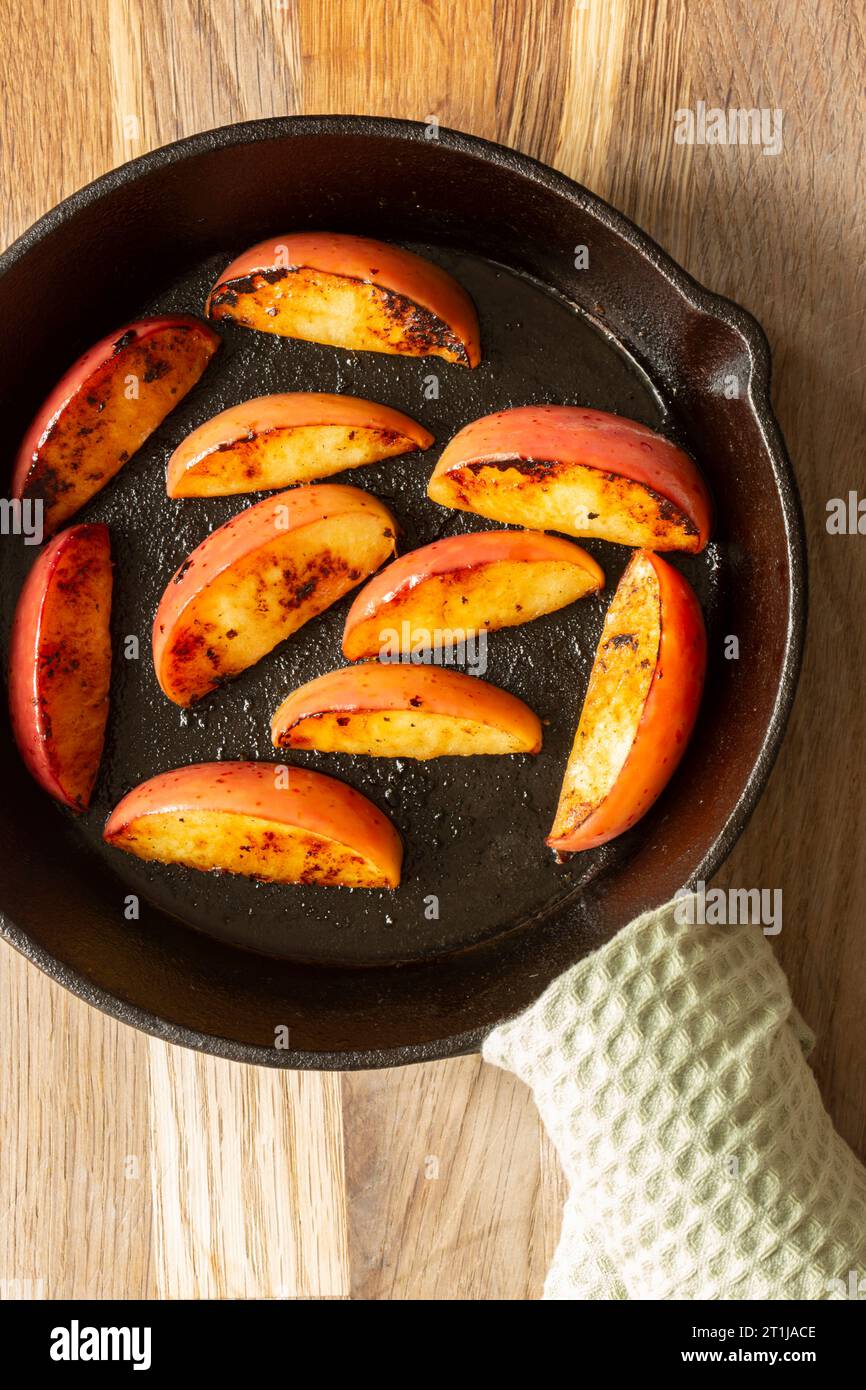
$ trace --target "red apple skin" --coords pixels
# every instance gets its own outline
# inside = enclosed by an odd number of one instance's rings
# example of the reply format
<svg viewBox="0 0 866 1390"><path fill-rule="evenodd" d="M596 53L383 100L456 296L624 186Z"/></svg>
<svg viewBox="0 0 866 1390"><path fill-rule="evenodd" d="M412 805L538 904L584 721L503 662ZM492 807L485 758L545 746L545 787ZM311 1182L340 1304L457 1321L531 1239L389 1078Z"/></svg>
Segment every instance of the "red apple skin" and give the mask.
<svg viewBox="0 0 866 1390"><path fill-rule="evenodd" d="M112 580L109 529L101 523L71 527L54 538L39 555L22 588L13 622L10 649L9 694L13 733L24 763L37 783L53 798L77 813L87 809L101 757L108 708L111 656L109 628Z"/></svg>
<svg viewBox="0 0 866 1390"><path fill-rule="evenodd" d="M685 517L692 533L688 549L702 550L709 541L712 517L709 493L692 459L668 439L640 423L616 415L587 408L555 405L536 405L505 410L473 421L457 434L444 449L431 478L431 497L440 479L485 463L504 463L510 459L531 463L577 465L641 484L671 504ZM480 510L469 494L465 509Z"/></svg>
<svg viewBox="0 0 866 1390"><path fill-rule="evenodd" d="M102 338L68 369L39 409L19 448L13 475L12 497L43 499L45 534L50 534L113 477L195 383L219 346L220 338L207 324L189 315L164 315L134 321ZM111 384L122 383L130 373L138 376L147 394L134 400L110 399Z"/></svg>
<svg viewBox="0 0 866 1390"><path fill-rule="evenodd" d="M308 269L376 286L413 303L437 320L439 325L418 321L404 349L410 355L422 356L433 353L475 368L481 360L479 323L474 304L461 285L437 265L401 247L369 238L332 232L306 232L268 238L245 251L228 266L210 292L205 311L212 318L231 317L231 297L237 286L257 274L272 276ZM443 342L441 332L443 324L450 332L451 342Z"/></svg>
<svg viewBox="0 0 866 1390"><path fill-rule="evenodd" d="M586 593L604 587L604 574L597 562L582 548L563 538L533 531L503 530L468 533L449 537L407 553L394 560L364 586L350 608L344 629L343 653L350 660L376 655L376 648L358 639L364 624L375 618L398 620L406 615L403 605L410 602L426 580L440 576L460 584L461 576L500 563L560 563L577 569L586 576ZM491 630L501 623L490 623Z"/></svg>
<svg viewBox="0 0 866 1390"><path fill-rule="evenodd" d="M130 791L112 811L103 833L104 841L124 849L123 840L135 823L151 815L198 812L230 815L294 827L316 837L335 842L361 855L379 870L386 888L399 886L403 844L391 821L360 792L330 776L304 768L289 767L285 785L276 785L280 764L242 761L191 765L157 775ZM241 860L211 866L243 874Z"/></svg>
<svg viewBox="0 0 866 1390"><path fill-rule="evenodd" d="M169 460L166 482L168 496L213 495L196 492L194 480L198 467L214 454L229 451L232 445L239 445L241 450L266 446L271 439L301 427L330 426L344 427L346 431L369 430L381 436L382 457L429 447L434 441L429 431L405 414L385 405L342 394L298 392L263 396L231 407L206 421L183 440ZM257 490L266 486L255 474L245 481L242 461L239 456L237 487L219 489L219 494ZM340 472L345 465L337 458L330 472ZM291 478L277 486L285 486L297 480ZM324 472L309 476L328 476Z"/></svg>
<svg viewBox="0 0 866 1390"><path fill-rule="evenodd" d="M660 593L661 633L658 659L635 739L617 780L599 806L571 834L550 836L546 843L558 853L565 854L597 847L621 835L639 821L661 794L685 753L700 707L706 668L706 631L699 602L687 579L655 553L641 550L635 555L647 557L656 572Z"/></svg>

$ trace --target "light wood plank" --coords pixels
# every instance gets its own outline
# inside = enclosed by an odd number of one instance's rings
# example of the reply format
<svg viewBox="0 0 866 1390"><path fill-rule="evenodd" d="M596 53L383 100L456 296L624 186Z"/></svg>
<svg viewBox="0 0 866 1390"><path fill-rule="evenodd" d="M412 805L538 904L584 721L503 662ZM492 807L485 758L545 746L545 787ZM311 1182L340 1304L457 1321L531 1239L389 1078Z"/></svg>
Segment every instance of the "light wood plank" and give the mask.
<svg viewBox="0 0 866 1390"><path fill-rule="evenodd" d="M579 13L572 0L528 0L517 6L510 0L495 0L493 7L493 40L497 67L496 90L497 140L543 161L556 162L558 148L567 120L569 97L568 88L573 31L579 20Z"/></svg>
<svg viewBox="0 0 866 1390"><path fill-rule="evenodd" d="M147 0L107 0L110 44L107 56L112 86L112 126L117 163L189 134L239 121L298 111L300 70L299 33L292 8L273 1L243 0L213 5L197 0L176 0L154 4Z"/></svg>
<svg viewBox="0 0 866 1390"><path fill-rule="evenodd" d="M116 1298L156 1296L156 1285L151 1261L150 1148L147 1118L146 1042L143 1036L102 1016L74 998L5 946L0 954L0 1014L7 1055L0 1074L0 1298Z"/></svg>
<svg viewBox="0 0 866 1390"><path fill-rule="evenodd" d="M149 1046L152 1199L155 1275L160 1298L258 1298L341 1297L349 1291L339 1078L306 1073L294 1074L243 1067L154 1041Z"/></svg>
<svg viewBox="0 0 866 1390"><path fill-rule="evenodd" d="M423 121L434 115L441 123L493 138L495 134L495 75L492 44L492 6L485 0L465 0L457 6L449 0L401 0L400 5L380 0L296 0L302 57L302 89L304 109L310 112L381 115Z"/></svg>
<svg viewBox="0 0 866 1390"><path fill-rule="evenodd" d="M384 1072L346 1074L343 1089L353 1299L521 1299L538 1297L559 1224L558 1167L547 1147L542 1151L539 1122L528 1091L510 1075L485 1066L477 1057Z"/></svg>

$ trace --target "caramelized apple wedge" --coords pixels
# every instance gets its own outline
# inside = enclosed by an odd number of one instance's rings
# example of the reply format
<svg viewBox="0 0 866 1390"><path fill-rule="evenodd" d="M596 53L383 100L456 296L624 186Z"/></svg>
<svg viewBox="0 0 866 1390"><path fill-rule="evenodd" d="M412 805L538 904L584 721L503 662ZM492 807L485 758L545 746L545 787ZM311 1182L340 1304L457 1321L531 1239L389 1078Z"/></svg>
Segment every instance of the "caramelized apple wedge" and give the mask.
<svg viewBox="0 0 866 1390"><path fill-rule="evenodd" d="M428 495L435 502L502 522L659 550L701 551L709 540L711 513L708 491L693 461L671 441L633 420L585 408L542 405L514 408L476 420L459 432L443 451L430 480Z"/></svg>
<svg viewBox="0 0 866 1390"><path fill-rule="evenodd" d="M480 362L480 340L477 313L467 292L439 266L398 246L363 237L327 232L303 232L269 239L249 249L228 266L211 291L206 311L214 320L229 319L259 331L352 349L420 357L431 355L474 368Z"/></svg>
<svg viewBox="0 0 866 1390"><path fill-rule="evenodd" d="M402 854L401 840L390 820L359 792L333 778L309 770L255 762L221 762L188 766L159 775L133 789L113 811L104 829L104 841L143 860L180 864L202 871L217 870L280 883L342 885L361 888L395 888L399 885Z"/></svg>
<svg viewBox="0 0 866 1390"><path fill-rule="evenodd" d="M593 558L572 542L535 532L491 531L453 536L401 556L367 584L354 601L347 618L343 641L343 653L349 660L448 647L466 640L465 635L520 624L557 609L603 587L604 574Z"/></svg>
<svg viewBox="0 0 866 1390"><path fill-rule="evenodd" d="M187 706L252 665L311 618L321 613L385 562L395 549L396 520L382 502L358 489L333 483L298 487L252 505L208 536L181 566L163 593L153 625L153 656L157 679L165 694L176 703Z"/></svg>
<svg viewBox="0 0 866 1390"><path fill-rule="evenodd" d="M608 610L564 780L554 824L547 843L560 854L589 849L609 841L634 825L657 799L683 755L696 720L702 692L706 661L706 637L700 606L687 580L656 554L638 550L627 566Z"/></svg>
<svg viewBox="0 0 866 1390"><path fill-rule="evenodd" d="M333 671L298 688L281 704L272 721L272 736L275 747L421 759L482 754L537 753L541 748L542 732L539 718L518 698L478 678L438 667L370 662Z"/></svg>
<svg viewBox="0 0 866 1390"><path fill-rule="evenodd" d="M119 471L199 379L221 341L208 325L190 316L163 316L138 320L103 338L68 370L40 408L20 448L15 466L12 497L42 499L44 506L44 530L47 535L79 509Z"/></svg>
<svg viewBox="0 0 866 1390"><path fill-rule="evenodd" d="M10 709L13 732L22 757L32 776L52 797L79 813L88 807L101 758L109 703L111 648L109 628L113 580L109 532L103 524L73 526L54 538L41 553L26 579L16 609L12 630L9 677Z"/></svg>
<svg viewBox="0 0 866 1390"><path fill-rule="evenodd" d="M234 494L285 487L313 480L432 445L434 437L410 417L383 405L345 395L303 392L265 396L228 408L193 431L173 453L167 468L167 492L170 497L197 497Z"/></svg>

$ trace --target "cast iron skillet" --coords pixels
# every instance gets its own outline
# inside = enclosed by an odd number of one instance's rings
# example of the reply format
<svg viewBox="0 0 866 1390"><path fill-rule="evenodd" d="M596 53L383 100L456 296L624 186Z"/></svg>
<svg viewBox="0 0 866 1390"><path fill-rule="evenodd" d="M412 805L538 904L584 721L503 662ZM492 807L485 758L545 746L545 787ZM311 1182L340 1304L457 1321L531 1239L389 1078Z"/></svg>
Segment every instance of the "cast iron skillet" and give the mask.
<svg viewBox="0 0 866 1390"><path fill-rule="evenodd" d="M197 135L114 170L49 213L0 258L0 365L7 469L31 415L62 370L91 342L133 316L163 308L200 312L207 287L232 255L266 235L304 228L351 231L407 243L451 269L472 293L480 310L484 360L478 369L293 343L226 326L223 349L198 386L116 480L75 519L110 523L116 564L113 702L104 761L92 810L80 819L59 810L31 783L3 729L0 892L5 937L57 981L114 1016L163 1038L241 1061L294 1068L360 1068L437 1058L474 1050L493 1024L529 1004L558 972L613 935L631 917L717 869L746 823L776 755L796 686L805 615L804 550L796 489L769 401L769 354L763 332L747 312L701 288L631 223L584 188L511 150L444 129L435 141L413 123L352 117L272 119ZM388 403L423 419L437 437L435 448L347 476L392 504L410 546L489 524L427 502L424 489L439 449L467 420L501 407L544 400L598 406L663 427L697 456L716 498L715 540L702 557L672 557L697 588L707 616L711 653L704 707L687 757L658 805L627 837L557 867L543 845L606 604L627 557L624 548L588 543L609 575L606 595L489 639L487 676L526 699L547 722L544 753L538 759L450 759L421 764L309 754L297 756L354 784L390 813L408 842L403 886L396 894L258 885L235 878L142 864L102 845L99 833L110 808L131 785L163 769L212 758L273 758L268 719L289 688L340 663L339 640L348 600L291 639L256 668L187 714L168 704L156 686L149 654L150 625L159 594L181 559L206 533L256 497L169 503L164 494L164 460L187 431L219 409L255 394L288 389L343 390ZM35 550L5 535L0 550L5 641L14 600ZM129 634L140 639L140 660L122 655ZM739 660L725 659L726 636L739 640ZM141 916L129 918L130 895L139 898Z"/></svg>

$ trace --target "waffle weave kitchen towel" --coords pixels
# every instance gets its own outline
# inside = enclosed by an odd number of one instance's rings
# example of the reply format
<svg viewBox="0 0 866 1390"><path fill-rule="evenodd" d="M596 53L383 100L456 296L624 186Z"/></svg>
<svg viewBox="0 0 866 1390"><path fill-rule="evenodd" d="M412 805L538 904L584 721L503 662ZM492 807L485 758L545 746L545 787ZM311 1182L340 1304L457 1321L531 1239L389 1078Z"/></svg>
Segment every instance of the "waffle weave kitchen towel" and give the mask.
<svg viewBox="0 0 866 1390"><path fill-rule="evenodd" d="M493 1031L484 1045L484 1059L513 1072L530 1087L565 1171L569 1189L559 1244L545 1284L545 1299L837 1299L866 1296L866 1171L833 1128L806 1058L812 1039L793 1007L786 980L759 926L688 926L675 902L635 920L609 943L558 978L531 1008Z"/></svg>

